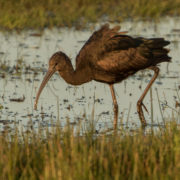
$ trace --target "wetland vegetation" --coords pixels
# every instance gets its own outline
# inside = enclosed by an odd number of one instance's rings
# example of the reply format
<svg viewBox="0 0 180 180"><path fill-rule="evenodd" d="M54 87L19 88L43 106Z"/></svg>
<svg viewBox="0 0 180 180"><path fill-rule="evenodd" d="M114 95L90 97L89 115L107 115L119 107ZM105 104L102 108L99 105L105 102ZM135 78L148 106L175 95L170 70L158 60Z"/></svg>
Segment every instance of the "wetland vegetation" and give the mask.
<svg viewBox="0 0 180 180"><path fill-rule="evenodd" d="M45 1L29 0L0 0L0 28L4 32L0 34L0 164L0 179L4 180L25 179L61 179L65 180L71 179L76 180L99 179L179 179L180 175L180 73L179 51L180 43L180 25L178 17L180 13L180 0L101 0L49 0ZM150 76L149 72L138 73L116 87L120 109L119 130L115 133L111 132L112 122L112 100L109 92L103 84L90 83L78 88L67 85L55 74L41 99L38 111L33 111L33 103L37 89L47 69L48 58L57 50L63 50L74 59L77 53L92 32L92 28L85 31L80 29L87 27L90 23L97 28L95 24L106 22L121 23L123 30L127 30L131 35L139 35L147 37L163 37L171 42L170 49L173 64L161 64L161 72L150 93L150 97L145 99L150 114L146 116L149 123L146 132L139 128L135 104L147 83ZM160 19L165 16L177 16L174 18ZM17 30L19 31L5 33L5 30ZM34 30L35 29L45 30L43 32ZM142 20L148 20L147 24ZM131 21L131 19L140 21Z"/></svg>
<svg viewBox="0 0 180 180"><path fill-rule="evenodd" d="M128 18L139 19L156 19L166 15L172 16L176 16L180 15L180 0L158 0L160 1L152 0L110 0L57 0L46 0L41 1L33 0L0 0L0 7L1 8L0 15L0 27L3 29L7 29L11 30L15 28L16 29L22 29L33 28L42 29L46 27L74 27L78 28L86 27L87 24L101 21L120 22Z"/></svg>
<svg viewBox="0 0 180 180"><path fill-rule="evenodd" d="M72 126L68 125L62 129L57 126L50 130L38 128L39 129L29 129L28 131L21 133L21 131L15 130L13 134L9 134L7 129L0 137L0 169L1 179L35 179L39 179L78 180L97 179L101 180L117 179L115 180L124 179L179 179L180 175L180 128L173 119L172 122L167 124L163 127L159 126L158 131L152 131L144 133L142 130L129 131L128 129L122 129L115 134L102 133L98 134L96 132L93 125L86 125L85 132L80 124L75 130Z"/></svg>

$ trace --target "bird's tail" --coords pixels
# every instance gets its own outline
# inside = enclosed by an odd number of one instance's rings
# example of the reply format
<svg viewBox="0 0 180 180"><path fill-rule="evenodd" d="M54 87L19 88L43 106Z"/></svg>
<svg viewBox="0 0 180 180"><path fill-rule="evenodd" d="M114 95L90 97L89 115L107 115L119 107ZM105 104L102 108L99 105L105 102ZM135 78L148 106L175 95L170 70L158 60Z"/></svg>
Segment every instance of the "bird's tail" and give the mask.
<svg viewBox="0 0 180 180"><path fill-rule="evenodd" d="M155 65L162 62L169 62L171 61L171 57L168 56L169 51L170 50L164 47L170 44L170 42L165 40L163 39L165 38L152 38L150 39L143 39L143 42L141 46L141 51L143 54L145 56L153 59L153 64Z"/></svg>
<svg viewBox="0 0 180 180"><path fill-rule="evenodd" d="M170 42L166 40L163 39L165 38L151 38L153 39L148 39L145 43L147 47L151 50L155 64L163 62L169 62L171 61L171 57L168 56L169 51L170 50L164 47L170 44Z"/></svg>

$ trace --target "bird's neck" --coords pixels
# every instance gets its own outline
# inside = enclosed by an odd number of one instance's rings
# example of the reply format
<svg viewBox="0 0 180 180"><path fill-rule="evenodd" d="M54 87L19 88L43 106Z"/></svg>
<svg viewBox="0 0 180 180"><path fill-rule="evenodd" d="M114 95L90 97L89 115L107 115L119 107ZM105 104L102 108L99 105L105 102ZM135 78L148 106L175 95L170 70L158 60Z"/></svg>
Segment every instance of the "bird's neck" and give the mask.
<svg viewBox="0 0 180 180"><path fill-rule="evenodd" d="M89 68L90 67L86 67L82 68L78 67L74 70L74 69L70 60L70 59L65 62L67 62L65 66L65 69L63 71L59 71L60 76L68 83L74 85L80 85L84 83L86 83L92 80L92 77L91 72Z"/></svg>

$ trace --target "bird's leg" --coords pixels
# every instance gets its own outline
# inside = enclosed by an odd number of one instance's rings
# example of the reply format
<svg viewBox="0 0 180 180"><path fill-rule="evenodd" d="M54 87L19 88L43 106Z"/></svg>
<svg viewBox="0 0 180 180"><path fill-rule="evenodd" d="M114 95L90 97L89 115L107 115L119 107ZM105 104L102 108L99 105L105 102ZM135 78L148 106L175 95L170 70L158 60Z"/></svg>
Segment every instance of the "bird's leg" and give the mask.
<svg viewBox="0 0 180 180"><path fill-rule="evenodd" d="M137 103L137 111L139 115L139 116L142 126L146 126L147 124L145 119L144 116L142 109L142 106L145 107L143 103L142 102L148 91L158 76L159 72L159 68L155 66L152 66L148 68L154 71L154 74L152 78L147 86L144 91Z"/></svg>
<svg viewBox="0 0 180 180"><path fill-rule="evenodd" d="M117 128L118 114L118 106L115 94L113 85L111 84L110 83L110 88L112 96L112 98L114 106L114 130L118 129Z"/></svg>

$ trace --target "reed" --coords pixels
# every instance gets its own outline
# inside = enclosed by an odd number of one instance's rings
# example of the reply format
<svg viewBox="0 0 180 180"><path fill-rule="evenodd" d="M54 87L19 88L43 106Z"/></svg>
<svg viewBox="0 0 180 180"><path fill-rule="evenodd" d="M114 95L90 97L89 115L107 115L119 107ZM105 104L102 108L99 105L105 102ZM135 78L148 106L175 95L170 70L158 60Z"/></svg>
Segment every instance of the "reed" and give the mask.
<svg viewBox="0 0 180 180"><path fill-rule="evenodd" d="M96 134L93 127L91 126L82 133L80 126L75 129L69 125L63 129L58 126L50 130L46 129L45 131L40 128L37 130L33 130L21 133L20 131L16 130L14 134L5 131L0 137L0 169L1 179L67 179L65 180L72 179L76 180L83 179L123 179L178 179L180 176L180 131L178 126L174 121L160 130L153 133L148 133L144 134L141 130L128 133L122 130L115 135L111 134Z"/></svg>

